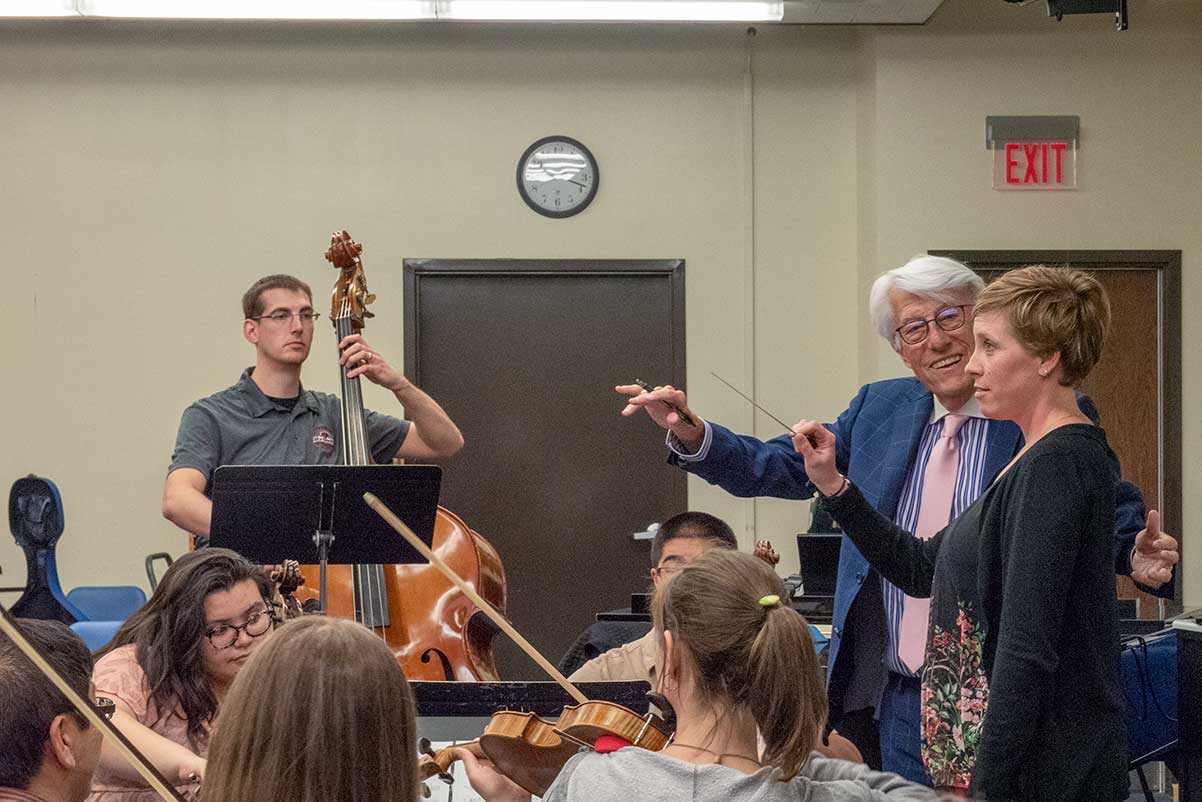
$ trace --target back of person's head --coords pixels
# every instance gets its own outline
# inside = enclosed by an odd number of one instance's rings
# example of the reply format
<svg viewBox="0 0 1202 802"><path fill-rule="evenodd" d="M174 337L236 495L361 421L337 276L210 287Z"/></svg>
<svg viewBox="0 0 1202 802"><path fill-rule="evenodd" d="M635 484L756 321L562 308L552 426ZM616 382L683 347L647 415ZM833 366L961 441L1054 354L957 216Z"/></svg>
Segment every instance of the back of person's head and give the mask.
<svg viewBox="0 0 1202 802"><path fill-rule="evenodd" d="M652 607L656 631L673 633L674 648L683 650L694 667L697 699L708 700L719 714L729 707L747 709L758 723L764 746L763 761L780 769L783 779L794 778L820 737L827 711L826 693L806 620L782 602L787 598L785 586L772 569L755 556L735 551L715 549L698 558L659 588Z"/></svg>
<svg viewBox="0 0 1202 802"><path fill-rule="evenodd" d="M272 587L261 569L232 550L217 548L205 548L184 554L168 568L146 604L136 612L120 627L112 640L96 653L99 658L116 648L135 644L137 661L144 672L159 710L169 713L178 703L188 722L188 736L194 747L206 737L206 725L216 713L217 699L204 673L201 645L206 633L205 599L214 592L227 591L242 582L252 579L265 601L271 599Z"/></svg>
<svg viewBox="0 0 1202 802"><path fill-rule="evenodd" d="M988 286L978 299L976 313L1000 312L1005 315L1016 337L1029 352L1041 358L1060 352L1061 385L1077 387L1100 360L1111 319L1111 310L1107 294L1095 277L1081 270L1034 265L1006 272Z"/></svg>
<svg viewBox="0 0 1202 802"><path fill-rule="evenodd" d="M285 274L273 274L259 279L245 292L242 298L242 307L244 318L248 319L259 316L265 311L262 296L267 292L274 289L283 289L302 292L306 294L312 303L312 292L310 286L305 282L293 276Z"/></svg>
<svg viewBox="0 0 1202 802"><path fill-rule="evenodd" d="M729 525L715 516L703 512L687 511L668 518L658 529L653 540L651 552L651 566L659 566L665 544L679 538L710 541L716 548L737 549L737 538Z"/></svg>
<svg viewBox="0 0 1202 802"><path fill-rule="evenodd" d="M252 656L233 684L223 704L209 752L203 797L214 802L231 802L267 798L286 798L294 802L411 802L418 798L415 708L409 686L385 640L353 621L313 616L285 624Z"/></svg>
<svg viewBox="0 0 1202 802"><path fill-rule="evenodd" d="M41 769L52 724L58 716L71 715L84 730L90 725L43 673L5 636L0 633L0 787L26 789ZM93 664L92 658L84 642L64 624L54 621L23 619L18 622L18 628L81 697L88 698Z"/></svg>
<svg viewBox="0 0 1202 802"><path fill-rule="evenodd" d="M894 319L890 293L895 290L938 299L951 303L972 303L985 286L984 280L964 264L950 258L918 254L902 266L886 271L877 278L870 290L869 305L871 316L880 336L894 345L894 331L898 324Z"/></svg>

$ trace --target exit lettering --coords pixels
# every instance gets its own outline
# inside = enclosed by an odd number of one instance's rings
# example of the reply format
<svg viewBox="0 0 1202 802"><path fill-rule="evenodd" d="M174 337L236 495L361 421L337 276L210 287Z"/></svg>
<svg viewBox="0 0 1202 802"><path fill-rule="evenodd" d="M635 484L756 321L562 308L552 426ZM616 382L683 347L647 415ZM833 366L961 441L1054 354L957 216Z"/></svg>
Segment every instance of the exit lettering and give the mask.
<svg viewBox="0 0 1202 802"><path fill-rule="evenodd" d="M1063 186L1065 182L1064 175L1064 155L1068 145L1064 142L1009 142L1005 144L1004 169L1004 181L1008 185Z"/></svg>

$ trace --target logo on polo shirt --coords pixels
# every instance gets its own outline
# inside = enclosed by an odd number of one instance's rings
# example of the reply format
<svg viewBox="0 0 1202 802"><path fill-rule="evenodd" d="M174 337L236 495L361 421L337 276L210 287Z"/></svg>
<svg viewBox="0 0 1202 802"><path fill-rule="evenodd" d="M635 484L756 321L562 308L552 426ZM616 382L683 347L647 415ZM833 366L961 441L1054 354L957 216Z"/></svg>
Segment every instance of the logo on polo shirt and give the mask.
<svg viewBox="0 0 1202 802"><path fill-rule="evenodd" d="M324 451L329 452L333 450L335 443L333 435L330 429L324 426L314 426L312 441L315 446Z"/></svg>

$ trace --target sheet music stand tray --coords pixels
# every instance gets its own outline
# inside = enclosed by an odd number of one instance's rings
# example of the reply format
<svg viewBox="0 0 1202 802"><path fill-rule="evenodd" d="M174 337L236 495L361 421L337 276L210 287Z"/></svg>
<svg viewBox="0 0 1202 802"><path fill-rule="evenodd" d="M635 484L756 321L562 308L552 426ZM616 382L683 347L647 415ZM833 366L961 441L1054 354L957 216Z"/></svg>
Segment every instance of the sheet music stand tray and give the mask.
<svg viewBox="0 0 1202 802"><path fill-rule="evenodd" d="M323 613L326 608L326 568L328 564L372 564L425 563L425 559L362 500L363 492L373 492L428 545L432 543L441 479L441 467L425 465L382 465L360 466L317 465L313 466L223 466L214 471L210 546L230 548L255 563L275 564L290 559L320 564L320 603Z"/></svg>

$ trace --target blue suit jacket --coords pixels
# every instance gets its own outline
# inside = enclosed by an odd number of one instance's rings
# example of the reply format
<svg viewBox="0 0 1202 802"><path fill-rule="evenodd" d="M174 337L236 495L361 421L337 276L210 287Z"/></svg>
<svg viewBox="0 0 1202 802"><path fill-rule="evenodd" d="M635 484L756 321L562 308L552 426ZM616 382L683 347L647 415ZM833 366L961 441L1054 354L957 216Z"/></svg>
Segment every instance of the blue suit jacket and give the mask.
<svg viewBox="0 0 1202 802"><path fill-rule="evenodd" d="M837 468L859 487L866 499L883 514L894 519L906 478L933 410L933 394L915 378L908 377L866 384L834 423L825 425L837 436ZM878 576L852 542L844 535L841 548L828 659L828 688L831 704L830 720L836 723L841 712L877 704L887 675L883 662L885 629L884 610L880 598ZM687 463L672 455L670 461L737 496L806 499L816 493L805 472L804 462L787 435L766 442L738 435L712 422L712 441L705 460ZM1116 573L1130 574L1129 556L1136 535L1144 526L1144 505L1137 488L1121 482L1116 510ZM990 481L1014 456L1024 443L1020 429L1010 421L992 421L988 430L984 476ZM1097 413L1088 397L1078 396L1083 411L1096 421Z"/></svg>

